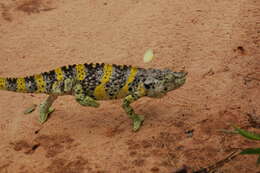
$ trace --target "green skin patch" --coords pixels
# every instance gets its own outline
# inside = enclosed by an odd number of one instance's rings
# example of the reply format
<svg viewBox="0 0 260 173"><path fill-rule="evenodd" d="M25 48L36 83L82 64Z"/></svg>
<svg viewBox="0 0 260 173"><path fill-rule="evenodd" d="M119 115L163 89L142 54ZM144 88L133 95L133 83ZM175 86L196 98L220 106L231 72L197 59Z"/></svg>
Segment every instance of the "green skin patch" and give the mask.
<svg viewBox="0 0 260 173"><path fill-rule="evenodd" d="M124 98L122 106L125 111L129 117L133 122L133 131L137 131L140 127L142 124L144 120L144 117L141 115L139 115L135 113L133 108L129 105L140 98L141 96L140 97L137 93L137 95L130 95Z"/></svg>
<svg viewBox="0 0 260 173"><path fill-rule="evenodd" d="M47 119L49 114L53 112L54 110L54 108L51 108L51 106L53 103L57 98L57 96L55 95L49 95L47 99L44 102L40 104L39 109L40 116L39 119L40 123L44 123Z"/></svg>

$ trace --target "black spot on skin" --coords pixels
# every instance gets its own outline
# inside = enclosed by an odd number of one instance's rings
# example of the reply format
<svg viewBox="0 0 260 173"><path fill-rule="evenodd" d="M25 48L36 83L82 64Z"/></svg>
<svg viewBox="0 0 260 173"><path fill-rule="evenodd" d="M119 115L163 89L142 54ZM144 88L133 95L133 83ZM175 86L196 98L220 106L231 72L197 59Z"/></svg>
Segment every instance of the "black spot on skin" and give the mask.
<svg viewBox="0 0 260 173"><path fill-rule="evenodd" d="M54 70L51 71L42 73L42 75L44 79L45 82L52 82L56 80L56 75Z"/></svg>
<svg viewBox="0 0 260 173"><path fill-rule="evenodd" d="M144 84L144 86L146 89L150 89L150 85Z"/></svg>
<svg viewBox="0 0 260 173"><path fill-rule="evenodd" d="M16 91L17 87L16 81L18 80L15 78L8 78L6 79L7 83L7 86L8 90L12 91Z"/></svg>
<svg viewBox="0 0 260 173"><path fill-rule="evenodd" d="M26 88L27 88L29 92L33 92L37 90L37 86L35 80L33 76L27 76L29 77L25 77Z"/></svg>
<svg viewBox="0 0 260 173"><path fill-rule="evenodd" d="M72 78L74 75L74 67L71 65L67 66L65 66L61 67L62 70L65 78Z"/></svg>

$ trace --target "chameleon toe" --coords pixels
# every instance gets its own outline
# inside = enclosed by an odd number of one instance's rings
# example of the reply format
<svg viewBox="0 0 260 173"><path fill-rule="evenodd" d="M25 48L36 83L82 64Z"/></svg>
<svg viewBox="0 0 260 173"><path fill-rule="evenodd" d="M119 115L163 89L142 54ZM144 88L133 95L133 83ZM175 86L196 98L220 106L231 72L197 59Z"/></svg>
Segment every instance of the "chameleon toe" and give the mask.
<svg viewBox="0 0 260 173"><path fill-rule="evenodd" d="M138 131L140 128L144 120L144 117L140 115L135 115L133 119L133 131Z"/></svg>

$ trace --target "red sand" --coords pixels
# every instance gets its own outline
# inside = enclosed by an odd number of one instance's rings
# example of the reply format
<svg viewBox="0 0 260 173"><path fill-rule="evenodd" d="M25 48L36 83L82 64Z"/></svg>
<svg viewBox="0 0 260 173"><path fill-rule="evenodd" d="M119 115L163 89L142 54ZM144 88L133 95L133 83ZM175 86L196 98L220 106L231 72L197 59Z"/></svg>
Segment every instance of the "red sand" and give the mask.
<svg viewBox="0 0 260 173"><path fill-rule="evenodd" d="M131 132L131 122L120 107L121 101L105 101L99 109L84 107L77 104L71 96L60 97L54 105L56 110L44 125L38 124L38 111L28 115L23 115L24 110L34 104L38 104L45 99L46 95L26 94L1 91L0 108L0 173L7 173L118 173L122 172L137 173L173 173L186 165L189 172L213 165L226 157L238 148L256 147L259 143L246 140L240 136L219 132L219 128L232 130L231 125L237 125L246 129L260 132L255 127L259 127L260 107L260 53L259 49L260 13L258 0L191 1L165 0L108 0L104 1L74 0L2 0L0 4L0 53L1 63L0 76L11 77L23 76L50 70L59 66L78 63L100 62L132 65L144 67L171 68L177 71L184 67L189 73L187 83L181 88L160 99L143 98L133 104L138 113L145 115L146 119L140 131L136 133ZM257 173L256 156L238 156L218 167L215 173ZM147 48L152 48L157 58L145 65L142 61L142 57Z"/></svg>

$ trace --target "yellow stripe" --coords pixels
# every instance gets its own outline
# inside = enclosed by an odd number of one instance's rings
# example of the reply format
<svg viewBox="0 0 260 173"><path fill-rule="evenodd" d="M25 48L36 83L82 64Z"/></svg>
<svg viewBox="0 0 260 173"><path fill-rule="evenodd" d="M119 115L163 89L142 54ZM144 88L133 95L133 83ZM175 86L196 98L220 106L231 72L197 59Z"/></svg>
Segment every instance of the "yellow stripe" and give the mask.
<svg viewBox="0 0 260 173"><path fill-rule="evenodd" d="M35 80L37 85L37 91L35 91L41 93L45 91L45 83L42 75L40 74L36 74L38 75L34 75Z"/></svg>
<svg viewBox="0 0 260 173"><path fill-rule="evenodd" d="M137 68L133 67L131 67L131 70L127 80L125 84L122 88L117 95L117 98L121 98L127 95L128 93L128 89L129 89L128 85L132 82L133 82L134 79L137 73Z"/></svg>
<svg viewBox="0 0 260 173"><path fill-rule="evenodd" d="M142 96L146 94L146 91L143 85L139 85L138 88L138 93Z"/></svg>
<svg viewBox="0 0 260 173"><path fill-rule="evenodd" d="M96 68L96 65L98 64L94 63L91 63L92 68Z"/></svg>
<svg viewBox="0 0 260 173"><path fill-rule="evenodd" d="M56 78L59 82L60 81L63 79L63 73L61 68L57 68L56 70L55 68Z"/></svg>
<svg viewBox="0 0 260 173"><path fill-rule="evenodd" d="M94 91L94 96L98 99L107 99L110 97L108 96L107 95L107 94L105 90L105 87L104 87L107 82L109 81L112 74L112 69L113 69L112 65L106 65L108 64L104 65L103 72L103 76L100 82L102 83L96 87Z"/></svg>
<svg viewBox="0 0 260 173"><path fill-rule="evenodd" d="M81 80L85 79L86 75L85 70L85 68L83 64L80 64L76 65L76 78L77 80Z"/></svg>
<svg viewBox="0 0 260 173"><path fill-rule="evenodd" d="M17 83L16 81L17 85L17 91L24 92L26 91L25 79L23 78L17 78Z"/></svg>
<svg viewBox="0 0 260 173"><path fill-rule="evenodd" d="M0 89L2 90L6 89L6 78L0 78Z"/></svg>

